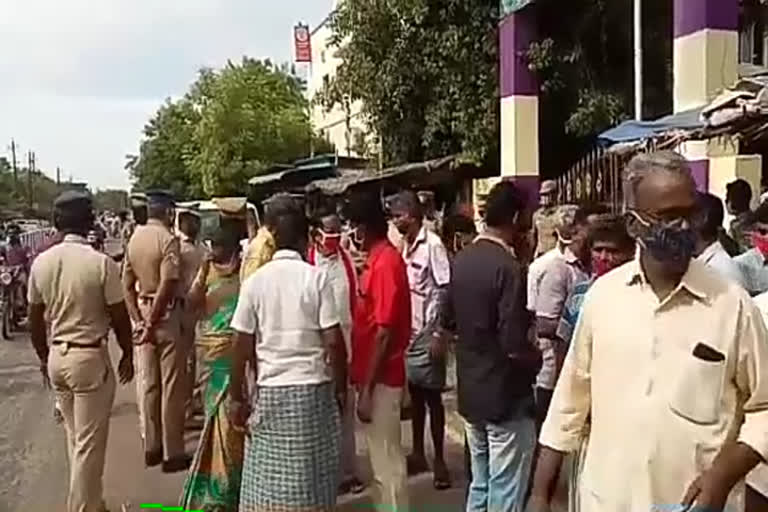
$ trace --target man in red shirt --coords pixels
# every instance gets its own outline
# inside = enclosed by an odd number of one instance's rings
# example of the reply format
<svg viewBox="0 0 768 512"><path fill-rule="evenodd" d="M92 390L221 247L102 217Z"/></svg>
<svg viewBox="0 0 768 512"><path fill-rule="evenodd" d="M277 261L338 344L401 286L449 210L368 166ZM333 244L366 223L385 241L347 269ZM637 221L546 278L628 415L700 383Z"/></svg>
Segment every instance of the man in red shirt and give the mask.
<svg viewBox="0 0 768 512"><path fill-rule="evenodd" d="M345 215L350 222L353 232L352 241L368 255L360 280L360 287L353 319L351 378L358 392L357 415L364 426L374 477L372 483L374 504L398 512L408 509L406 460L401 443L400 412L405 382L405 363L404 356L411 334L411 311L409 287L405 264L400 254L388 240L388 225L379 197L360 195L352 199L345 210Z"/></svg>

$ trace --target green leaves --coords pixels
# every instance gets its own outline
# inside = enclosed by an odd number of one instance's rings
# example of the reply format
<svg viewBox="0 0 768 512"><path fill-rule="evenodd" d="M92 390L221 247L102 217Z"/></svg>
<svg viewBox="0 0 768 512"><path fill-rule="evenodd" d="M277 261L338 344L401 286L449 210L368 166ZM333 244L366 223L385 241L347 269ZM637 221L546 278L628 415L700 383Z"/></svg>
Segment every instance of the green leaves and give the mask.
<svg viewBox="0 0 768 512"><path fill-rule="evenodd" d="M274 162L288 162L309 154L312 137L307 103L303 95L304 84L291 74L287 66L278 68L268 61L260 61L246 57L238 64L230 62L221 70L203 69L187 94L177 102L168 101L147 124L138 157L131 157L126 166L138 186L145 188L161 187L170 189L180 198L194 198L219 195L242 195L249 178L262 172Z"/></svg>
<svg viewBox="0 0 768 512"><path fill-rule="evenodd" d="M499 8L498 0L447 0L439 2L424 0L344 0L331 20L332 42L340 46L338 53L343 61L336 74L316 100L330 109L334 104L343 106L360 99L370 130L381 138L386 165L420 160L462 152L481 162L496 156L498 145L498 95L496 26Z"/></svg>

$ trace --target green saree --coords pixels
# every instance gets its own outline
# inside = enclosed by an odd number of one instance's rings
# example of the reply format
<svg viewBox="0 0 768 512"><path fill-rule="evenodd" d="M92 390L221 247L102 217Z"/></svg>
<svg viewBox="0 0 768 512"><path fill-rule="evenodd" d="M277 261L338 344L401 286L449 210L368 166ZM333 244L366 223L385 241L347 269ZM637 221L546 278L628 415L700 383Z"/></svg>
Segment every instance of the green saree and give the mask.
<svg viewBox="0 0 768 512"><path fill-rule="evenodd" d="M185 510L202 510L206 512L225 512L238 510L245 433L234 430L227 415L225 405L230 381L231 359L231 338L230 323L237 304L239 287L238 272L218 272L214 266L210 272L206 285L206 310L211 313L203 321L203 330L196 342L196 348L203 375L207 374L204 393L205 421L197 451L184 487L181 504Z"/></svg>

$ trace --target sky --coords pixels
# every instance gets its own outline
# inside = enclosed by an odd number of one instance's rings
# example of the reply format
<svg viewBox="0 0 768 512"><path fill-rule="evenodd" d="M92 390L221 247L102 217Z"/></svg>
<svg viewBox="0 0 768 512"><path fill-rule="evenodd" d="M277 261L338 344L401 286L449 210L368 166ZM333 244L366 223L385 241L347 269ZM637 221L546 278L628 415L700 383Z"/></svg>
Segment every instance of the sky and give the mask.
<svg viewBox="0 0 768 512"><path fill-rule="evenodd" d="M137 153L142 127L165 99L182 95L196 78L197 70L204 66L220 67L229 59L237 60L244 55L284 62L292 60L292 28L299 20L313 27L323 20L333 6L330 0L0 0L0 156L10 156L10 143L13 138L19 147L17 157L20 161L30 149L36 153L37 166L54 178L57 165L62 168L62 178L88 182L93 189L129 188L129 175L124 169L125 155Z"/></svg>

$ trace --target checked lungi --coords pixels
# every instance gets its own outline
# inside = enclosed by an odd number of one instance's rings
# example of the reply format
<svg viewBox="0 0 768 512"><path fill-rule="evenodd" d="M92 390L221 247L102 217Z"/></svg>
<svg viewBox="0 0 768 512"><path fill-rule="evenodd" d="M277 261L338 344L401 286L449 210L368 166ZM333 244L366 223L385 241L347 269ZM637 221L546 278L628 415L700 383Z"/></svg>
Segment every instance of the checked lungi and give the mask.
<svg viewBox="0 0 768 512"><path fill-rule="evenodd" d="M334 510L341 476L341 427L339 411L332 382L323 384L270 387L259 387L248 426L250 433L246 441L240 503L240 512L323 512Z"/></svg>

